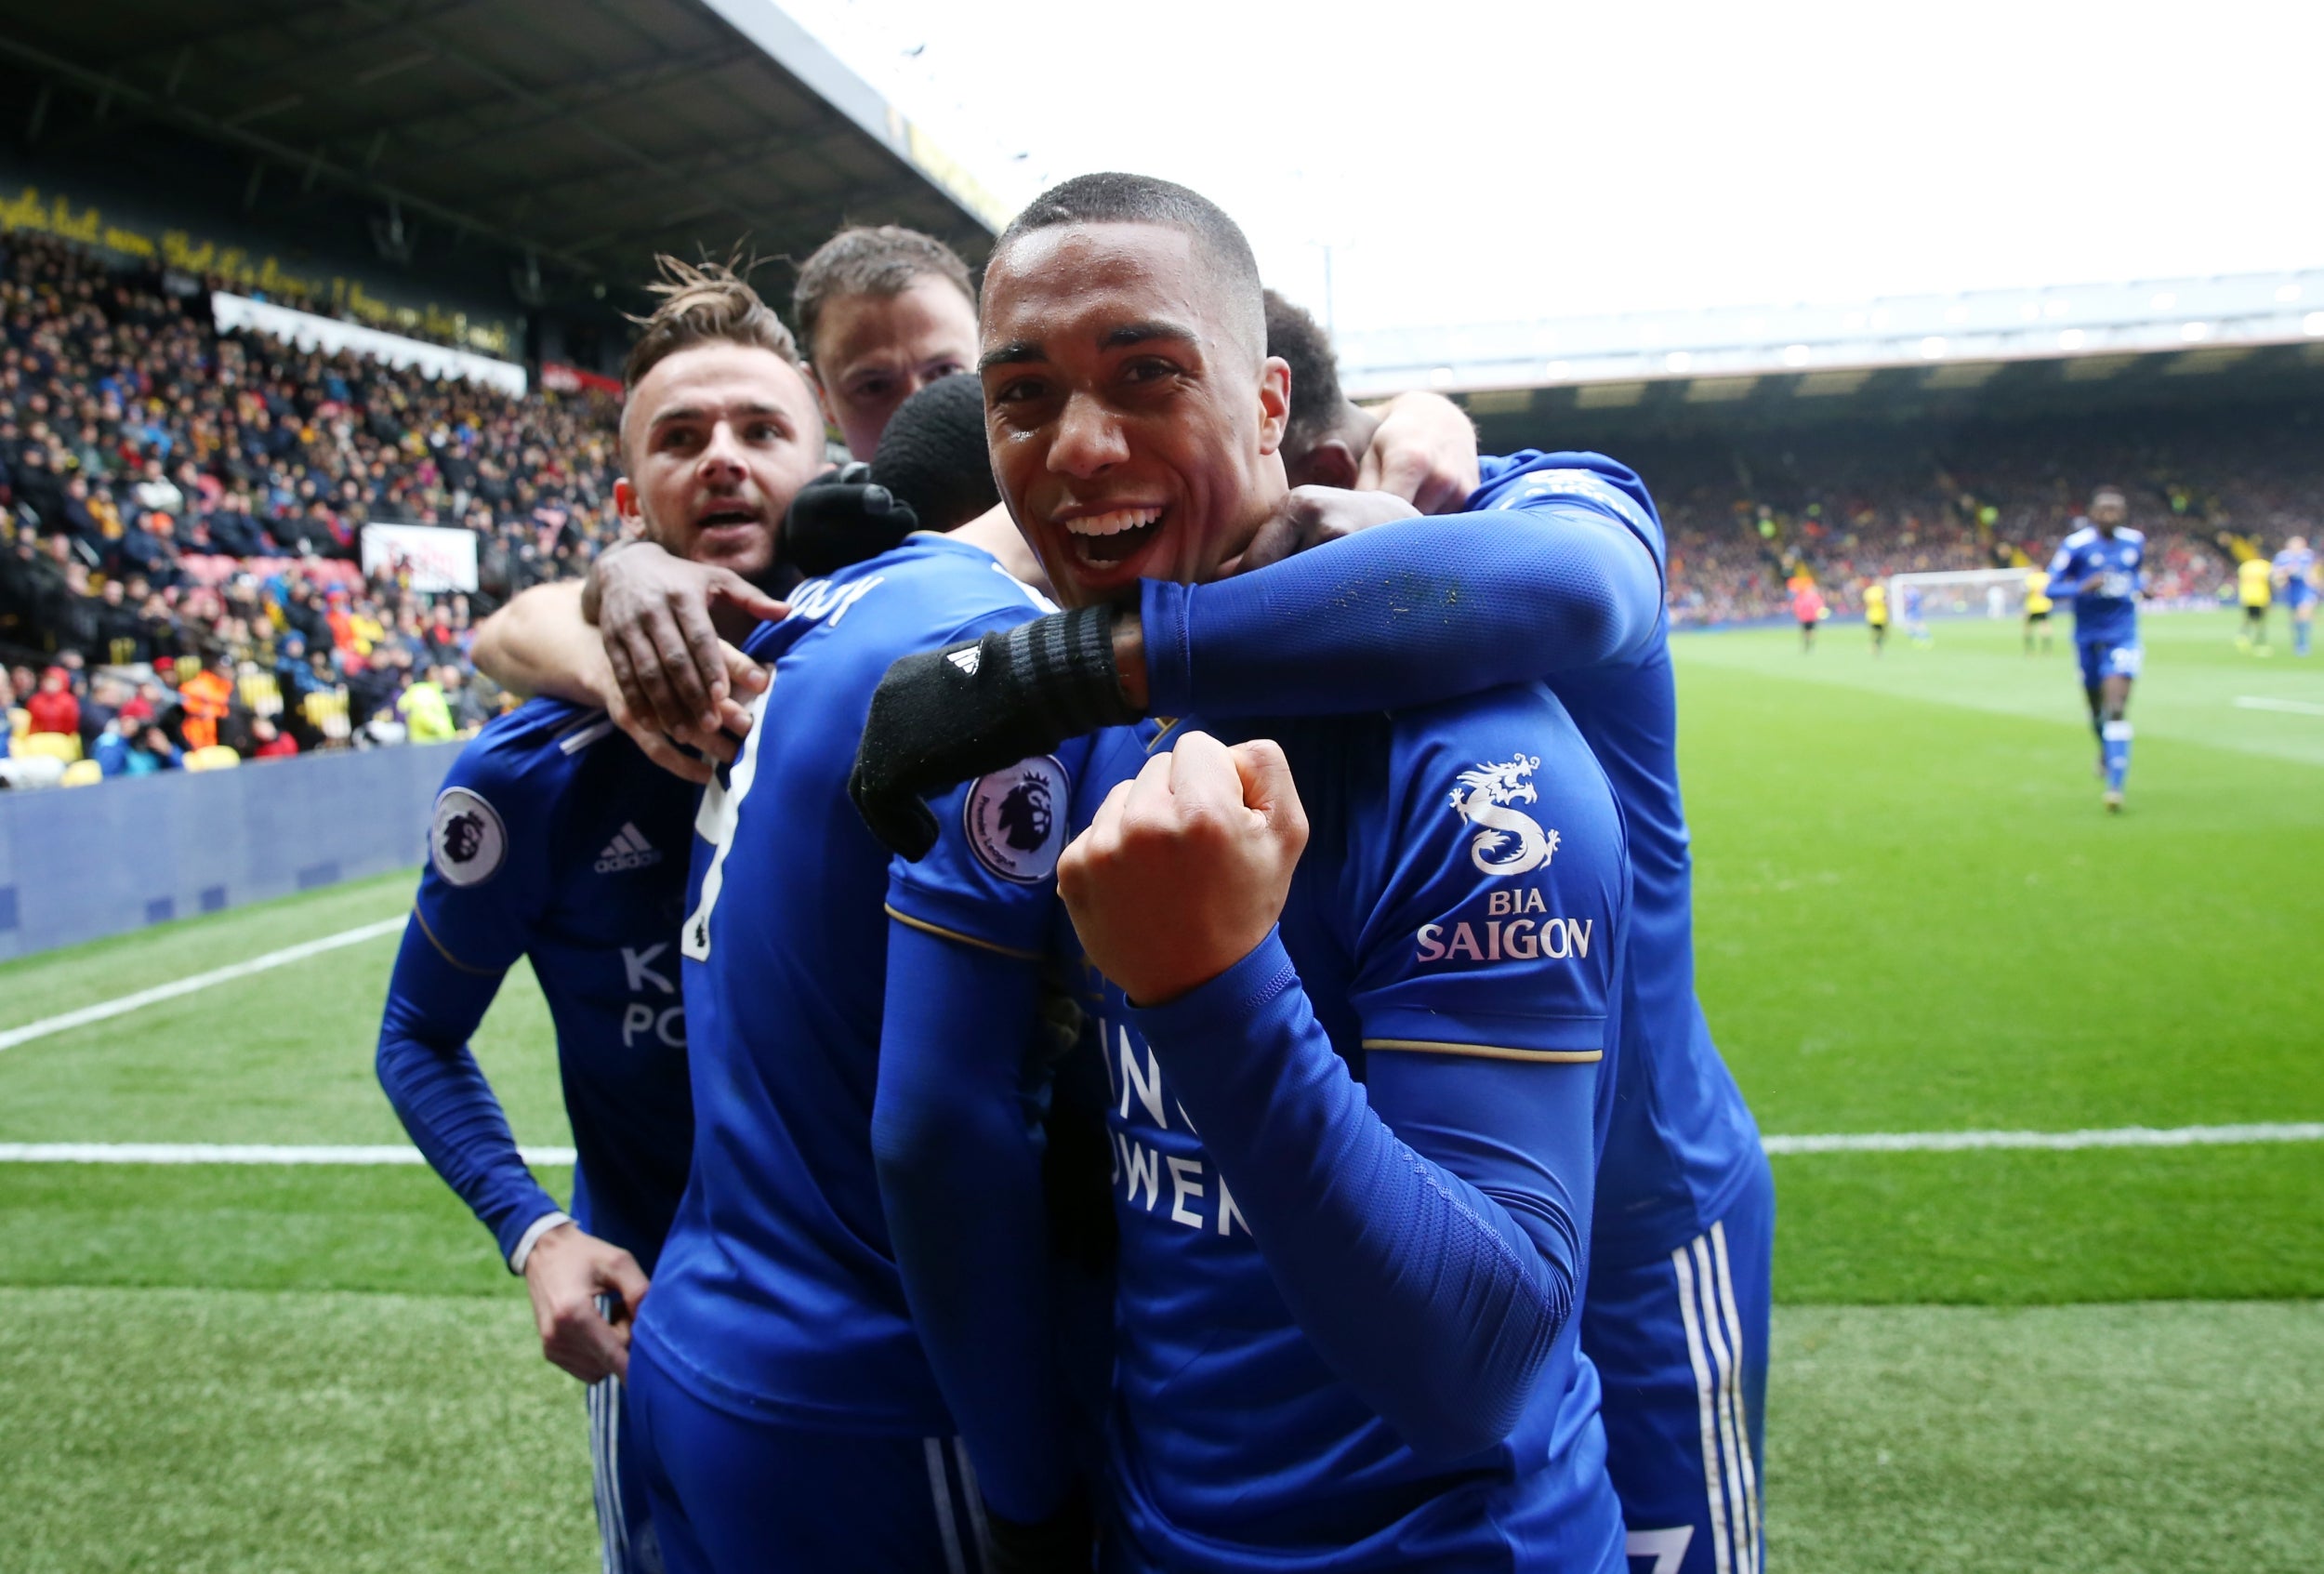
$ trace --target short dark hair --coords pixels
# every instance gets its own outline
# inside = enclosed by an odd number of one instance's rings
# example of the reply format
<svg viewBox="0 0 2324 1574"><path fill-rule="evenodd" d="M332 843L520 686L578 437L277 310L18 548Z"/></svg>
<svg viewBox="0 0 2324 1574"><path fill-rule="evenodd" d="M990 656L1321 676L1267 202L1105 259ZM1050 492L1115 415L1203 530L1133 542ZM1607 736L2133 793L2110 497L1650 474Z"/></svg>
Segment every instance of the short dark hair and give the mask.
<svg viewBox="0 0 2324 1574"><path fill-rule="evenodd" d="M795 366L800 364L797 344L791 333L746 280L746 268L710 262L690 264L666 254L655 258L660 277L645 287L661 299L650 316L630 318L642 331L629 351L624 369L625 387L634 390L654 366L676 352L706 344L724 342L770 350Z"/></svg>
<svg viewBox="0 0 2324 1574"><path fill-rule="evenodd" d="M871 478L911 507L922 528L947 532L986 512L1000 501L988 453L982 381L972 375L943 377L900 403L883 430L871 467Z"/></svg>
<svg viewBox="0 0 2324 1574"><path fill-rule="evenodd" d="M921 277L936 277L956 285L974 310L978 297L966 262L944 243L928 234L897 225L845 227L822 245L801 265L793 294L793 317L812 356L821 315L832 298L858 295L894 297Z"/></svg>
<svg viewBox="0 0 2324 1574"><path fill-rule="evenodd" d="M1263 291L1267 354L1286 361L1290 372L1289 414L1282 448L1287 456L1301 456L1339 427L1347 402L1338 379L1335 350L1326 330L1310 313L1272 289Z"/></svg>
<svg viewBox="0 0 2324 1574"><path fill-rule="evenodd" d="M996 257L1031 231L1073 223L1142 223L1176 228L1195 237L1237 298L1236 327L1245 332L1253 352L1263 353L1265 328L1260 272L1249 243L1238 225L1214 203L1185 187L1154 178L1118 172L1099 172L1073 178L1039 194L1012 220L995 246Z"/></svg>

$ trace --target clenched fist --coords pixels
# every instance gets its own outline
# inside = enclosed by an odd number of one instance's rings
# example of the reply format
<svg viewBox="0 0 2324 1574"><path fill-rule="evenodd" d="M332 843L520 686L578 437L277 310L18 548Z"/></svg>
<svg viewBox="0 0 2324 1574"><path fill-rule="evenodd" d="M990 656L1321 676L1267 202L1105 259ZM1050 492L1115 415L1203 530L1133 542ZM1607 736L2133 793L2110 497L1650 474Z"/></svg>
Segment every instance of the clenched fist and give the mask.
<svg viewBox="0 0 2324 1574"><path fill-rule="evenodd" d="M1116 786L1087 829L1064 850L1057 868L1058 886L1089 961L1140 1006L1161 1005L1220 975L1253 950L1278 920L1309 830L1285 754L1274 742L1261 739L1230 747L1198 731L1182 737L1173 751L1155 756L1134 780Z"/></svg>

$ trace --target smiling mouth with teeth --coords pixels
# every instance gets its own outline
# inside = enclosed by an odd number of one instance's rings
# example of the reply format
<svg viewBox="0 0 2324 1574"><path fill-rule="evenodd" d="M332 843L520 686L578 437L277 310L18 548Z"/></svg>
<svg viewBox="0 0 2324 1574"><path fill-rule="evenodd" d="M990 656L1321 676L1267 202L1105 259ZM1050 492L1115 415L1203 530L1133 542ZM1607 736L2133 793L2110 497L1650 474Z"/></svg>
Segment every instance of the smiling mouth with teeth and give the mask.
<svg viewBox="0 0 2324 1574"><path fill-rule="evenodd" d="M1078 556L1089 565L1114 564L1126 560L1155 536L1164 509L1158 507L1119 509L1062 522Z"/></svg>

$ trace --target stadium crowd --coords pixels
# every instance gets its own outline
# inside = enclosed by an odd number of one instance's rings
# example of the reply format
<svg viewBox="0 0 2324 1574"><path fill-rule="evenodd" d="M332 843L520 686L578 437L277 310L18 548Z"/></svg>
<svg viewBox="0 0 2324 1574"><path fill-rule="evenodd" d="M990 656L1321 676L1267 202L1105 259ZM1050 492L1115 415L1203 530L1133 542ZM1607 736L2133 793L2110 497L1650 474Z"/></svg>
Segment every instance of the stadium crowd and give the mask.
<svg viewBox="0 0 2324 1574"><path fill-rule="evenodd" d="M525 586L578 573L614 532L615 407L601 394L508 393L212 325L205 280L112 265L72 245L21 231L0 235L0 656L14 664L0 681L63 760L94 759L106 775L158 769L202 750L243 757L456 734L496 705L466 660L472 623ZM2039 564L2070 527L2091 483L2119 481L2148 539L2154 597L2187 603L2223 596L2243 550L2324 524L2324 499L2294 430L2199 415L1966 425L1940 440L1830 429L1733 443L1649 441L1620 455L1651 480L1670 530L1672 620L1686 627L1779 618L1803 569L1836 614L1859 612L1863 585L1895 573ZM465 526L480 536L478 596L416 591L404 572L362 573L359 531L373 522Z"/></svg>
<svg viewBox="0 0 2324 1574"><path fill-rule="evenodd" d="M4 686L55 759L93 761L107 776L199 761L455 734L487 712L466 658L472 621L526 585L575 574L614 532L614 405L599 394L510 396L495 389L213 326L207 284L153 269L117 270L75 245L13 231L0 235L0 647L10 665ZM403 563L363 575L359 533L367 522L463 526L478 533L479 596L419 592Z"/></svg>
<svg viewBox="0 0 2324 1574"><path fill-rule="evenodd" d="M2212 603L2230 593L2238 558L2273 549L2292 535L2316 536L2324 509L2311 433L2294 425L2204 412L1968 424L1939 439L1844 430L1793 433L1751 443L1667 443L1623 453L1653 483L1670 537L1673 621L1697 626L1786 617L1789 583L1803 567L1836 613L1860 613L1863 586L1895 574L2043 566L2099 484L2120 484L2130 500L2130 523L2148 537L2149 598L2162 604Z"/></svg>

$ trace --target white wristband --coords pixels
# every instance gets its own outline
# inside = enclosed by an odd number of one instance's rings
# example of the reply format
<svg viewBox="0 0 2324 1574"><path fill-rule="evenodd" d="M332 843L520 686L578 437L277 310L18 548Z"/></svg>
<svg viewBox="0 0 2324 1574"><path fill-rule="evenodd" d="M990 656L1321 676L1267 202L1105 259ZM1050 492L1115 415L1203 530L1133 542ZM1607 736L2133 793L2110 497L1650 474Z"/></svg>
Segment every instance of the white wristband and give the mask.
<svg viewBox="0 0 2324 1574"><path fill-rule="evenodd" d="M574 1221L564 1212L552 1210L537 1219L529 1226L508 1256L508 1263L512 1273L522 1276L531 1253L541 1237L551 1230Z"/></svg>

